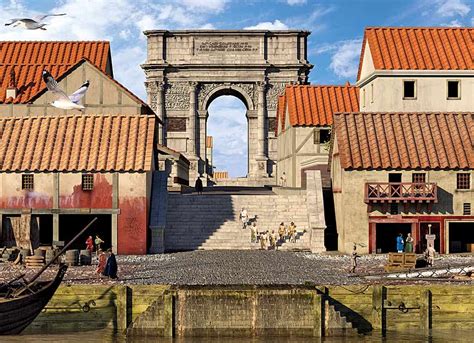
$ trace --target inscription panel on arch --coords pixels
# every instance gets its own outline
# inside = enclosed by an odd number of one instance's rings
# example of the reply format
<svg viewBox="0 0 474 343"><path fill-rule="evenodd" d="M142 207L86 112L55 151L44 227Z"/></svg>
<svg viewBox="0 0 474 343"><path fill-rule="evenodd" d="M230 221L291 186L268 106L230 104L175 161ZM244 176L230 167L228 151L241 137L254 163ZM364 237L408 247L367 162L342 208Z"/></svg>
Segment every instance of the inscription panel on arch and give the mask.
<svg viewBox="0 0 474 343"><path fill-rule="evenodd" d="M254 39L243 39L248 37L242 37L242 39L227 39L224 37L215 38L211 37L205 37L201 38L196 38L194 42L194 55L224 55L228 54L235 55L253 55L259 52L260 47L259 41Z"/></svg>

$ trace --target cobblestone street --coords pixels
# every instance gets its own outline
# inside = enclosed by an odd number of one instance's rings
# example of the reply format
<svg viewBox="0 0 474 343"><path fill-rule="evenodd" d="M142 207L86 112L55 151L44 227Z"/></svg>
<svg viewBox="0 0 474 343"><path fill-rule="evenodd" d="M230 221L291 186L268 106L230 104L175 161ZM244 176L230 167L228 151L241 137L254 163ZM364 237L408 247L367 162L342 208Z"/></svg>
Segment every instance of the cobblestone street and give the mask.
<svg viewBox="0 0 474 343"><path fill-rule="evenodd" d="M80 284L161 284L184 285L301 285L307 283L312 283L322 285L337 285L360 284L380 282L349 274L350 258L346 255L319 255L307 253L300 253L273 251L195 251L170 254L139 256L117 256L119 268L119 279L114 281L103 278L98 278L95 273L95 263L91 266L70 267L65 278L65 283ZM358 259L359 266L356 273L372 273L383 272L383 265L387 259L386 255L366 255ZM454 255L438 257L435 267L440 267L467 264L474 265L474 255L468 255L463 257ZM3 262L0 266L0 282L4 282L24 271L23 267L17 267ZM399 281L392 280L391 283L418 283L429 282L417 280ZM44 274L44 278L50 278L54 273L54 268ZM35 271L28 268L27 275L32 276Z"/></svg>

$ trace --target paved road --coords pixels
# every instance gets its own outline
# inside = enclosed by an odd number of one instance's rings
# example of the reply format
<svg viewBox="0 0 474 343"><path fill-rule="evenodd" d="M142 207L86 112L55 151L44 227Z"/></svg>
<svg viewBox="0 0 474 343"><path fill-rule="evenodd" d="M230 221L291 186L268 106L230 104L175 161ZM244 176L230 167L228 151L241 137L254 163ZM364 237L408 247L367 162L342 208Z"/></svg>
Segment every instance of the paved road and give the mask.
<svg viewBox="0 0 474 343"><path fill-rule="evenodd" d="M95 266L72 267L68 270L65 280L70 283L106 283L139 284L207 285L300 285L308 283L331 285L337 284L342 285L381 282L352 276L347 271L350 264L349 256L335 255L317 255L306 253L300 253L273 251L196 251L171 254L140 256L118 256L119 272L119 281L110 281L106 279L98 279L94 272ZM379 255L375 256L364 256L359 259L359 266L357 271L361 273L382 271L387 256ZM436 260L437 266L467 263L474 265L474 256L466 257L451 256ZM10 278L18 273L9 265L0 263L0 282ZM52 276L52 271L44 277Z"/></svg>

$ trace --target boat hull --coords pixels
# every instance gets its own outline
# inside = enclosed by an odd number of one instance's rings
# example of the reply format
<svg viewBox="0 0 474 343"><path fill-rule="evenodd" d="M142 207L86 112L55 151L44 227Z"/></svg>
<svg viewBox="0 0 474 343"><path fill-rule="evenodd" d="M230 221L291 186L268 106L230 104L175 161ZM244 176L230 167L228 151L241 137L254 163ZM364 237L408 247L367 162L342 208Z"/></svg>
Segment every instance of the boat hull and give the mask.
<svg viewBox="0 0 474 343"><path fill-rule="evenodd" d="M61 266L56 276L52 281L46 282L39 282L35 293L23 295L17 298L5 299L0 298L0 335L13 335L21 333L39 314L47 304L54 294L61 282L67 269L67 266Z"/></svg>

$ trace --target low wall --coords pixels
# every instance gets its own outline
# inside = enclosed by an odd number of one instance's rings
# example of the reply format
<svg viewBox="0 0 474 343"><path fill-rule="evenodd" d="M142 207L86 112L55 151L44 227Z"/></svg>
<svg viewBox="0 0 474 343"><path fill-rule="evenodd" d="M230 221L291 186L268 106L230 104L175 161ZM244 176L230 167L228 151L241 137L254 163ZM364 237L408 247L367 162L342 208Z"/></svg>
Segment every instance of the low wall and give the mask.
<svg viewBox="0 0 474 343"><path fill-rule="evenodd" d="M75 285L60 287L45 309L27 329L27 333L55 333L78 332L112 328L115 332L135 335L160 336L261 336L270 334L284 336L321 336L334 334L334 328L345 328L339 321L332 323L336 317L344 317L360 333L413 329L428 332L432 327L439 330L469 328L474 326L474 287L457 285L405 286L384 286L280 287L196 287L178 288L156 285L118 286ZM336 316L328 311L335 311Z"/></svg>

